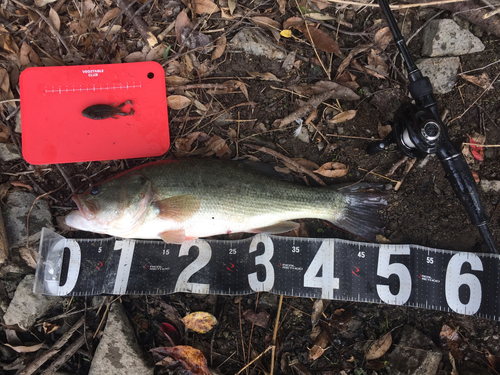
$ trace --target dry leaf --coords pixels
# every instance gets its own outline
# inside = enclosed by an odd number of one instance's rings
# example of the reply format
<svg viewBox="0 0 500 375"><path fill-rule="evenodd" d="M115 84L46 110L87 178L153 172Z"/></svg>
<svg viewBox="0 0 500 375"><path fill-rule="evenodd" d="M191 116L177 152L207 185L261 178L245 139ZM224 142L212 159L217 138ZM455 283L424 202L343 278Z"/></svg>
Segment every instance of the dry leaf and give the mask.
<svg viewBox="0 0 500 375"><path fill-rule="evenodd" d="M187 328L196 332L201 333L207 333L217 324L217 320L214 316L207 312L195 312L188 315L181 319Z"/></svg>
<svg viewBox="0 0 500 375"><path fill-rule="evenodd" d="M218 136L214 135L208 140L207 144L207 148L203 156L209 156L214 154L218 157L224 159L228 159L231 155L231 151L227 145L225 140Z"/></svg>
<svg viewBox="0 0 500 375"><path fill-rule="evenodd" d="M210 372L208 368L206 359L201 351L192 347L179 345L174 347L165 347L155 348L150 350L153 354L154 359L157 361L156 365L165 367L169 369L176 370L181 366L189 373L200 375L210 375Z"/></svg>
<svg viewBox="0 0 500 375"><path fill-rule="evenodd" d="M371 346L366 354L366 360L371 360L376 359L381 357L385 354L392 344L392 336L391 332L389 332L374 342L372 346Z"/></svg>
<svg viewBox="0 0 500 375"><path fill-rule="evenodd" d="M43 324L43 328L44 332L46 335L56 331L59 327L58 325L47 322L44 322Z"/></svg>
<svg viewBox="0 0 500 375"><path fill-rule="evenodd" d="M176 87L185 84L186 84L190 81L188 79L183 77L177 76L166 76L165 79L167 87Z"/></svg>
<svg viewBox="0 0 500 375"><path fill-rule="evenodd" d="M286 5L287 1L285 0L277 0L278 6L279 4L279 9L281 14L284 15L286 11Z"/></svg>
<svg viewBox="0 0 500 375"><path fill-rule="evenodd" d="M25 42L21 45L20 54L20 61L22 66L26 66L31 64L32 63L39 66L42 66L43 64L34 50Z"/></svg>
<svg viewBox="0 0 500 375"><path fill-rule="evenodd" d="M296 163L309 170L312 171L316 170L320 168L318 164L314 162L304 158L292 158Z"/></svg>
<svg viewBox="0 0 500 375"><path fill-rule="evenodd" d="M237 4L236 1L237 0L228 0L228 4L229 10L231 15L233 15L235 9Z"/></svg>
<svg viewBox="0 0 500 375"><path fill-rule="evenodd" d="M256 313L252 310L248 310L243 313L243 316L247 322L251 323L263 328L267 328L269 324L270 318L270 314L265 311L261 311L260 313Z"/></svg>
<svg viewBox="0 0 500 375"><path fill-rule="evenodd" d="M288 87L295 92L301 95L308 96L316 95L320 95L328 91L336 91L336 96L332 98L340 99L349 100L358 100L360 97L355 92L348 88L337 83L330 81L319 81L313 85L307 84L292 85Z"/></svg>
<svg viewBox="0 0 500 375"><path fill-rule="evenodd" d="M220 11L219 7L213 2L210 0L194 0L194 5L196 14L205 14L203 13L209 14L216 13Z"/></svg>
<svg viewBox="0 0 500 375"><path fill-rule="evenodd" d="M19 48L14 40L11 35L5 35L4 39L3 40L3 49L4 49L10 53L13 54L18 54L19 50Z"/></svg>
<svg viewBox="0 0 500 375"><path fill-rule="evenodd" d="M352 119L356 116L357 112L357 110L349 110L340 113L335 116L330 120L327 121L331 124L341 123Z"/></svg>
<svg viewBox="0 0 500 375"><path fill-rule="evenodd" d="M29 353L38 351L44 344L43 342L32 346L13 346L7 343L4 343L2 344L11 348L15 351L19 353Z"/></svg>
<svg viewBox="0 0 500 375"><path fill-rule="evenodd" d="M378 134L381 139L384 139L392 130L392 126L389 124L384 126L383 127L379 121L378 123Z"/></svg>
<svg viewBox="0 0 500 375"><path fill-rule="evenodd" d="M325 349L317 345L314 345L310 350L308 356L308 362L310 362L314 361L319 358L324 354L325 350Z"/></svg>
<svg viewBox="0 0 500 375"><path fill-rule="evenodd" d="M393 35L389 28L390 27L384 27L376 32L374 38L375 43L376 43L383 52L392 41L393 39Z"/></svg>
<svg viewBox="0 0 500 375"><path fill-rule="evenodd" d="M463 351L460 347L462 340L460 336L457 332L458 331L451 328L451 327L445 324L442 327L440 334L440 338L446 340L446 344L454 358L460 361L465 357Z"/></svg>
<svg viewBox="0 0 500 375"><path fill-rule="evenodd" d="M272 81L283 82L279 79L273 74L269 72L263 73L257 72L253 72L247 71L247 72L250 76L255 78L259 78L263 80Z"/></svg>
<svg viewBox="0 0 500 375"><path fill-rule="evenodd" d="M35 5L39 7L42 7L50 3L52 3L56 1L57 0L35 0Z"/></svg>
<svg viewBox="0 0 500 375"><path fill-rule="evenodd" d="M324 164L318 169L313 171L325 177L334 178L342 177L346 175L348 173L348 169L349 169L346 165L338 162L328 162Z"/></svg>
<svg viewBox="0 0 500 375"><path fill-rule="evenodd" d="M177 42L180 46L182 44L183 40L183 35L186 37L190 33L194 26L192 22L190 20L185 10L182 10L178 15L176 18L175 25L175 30Z"/></svg>
<svg viewBox="0 0 500 375"><path fill-rule="evenodd" d="M4 93L8 93L10 90L10 84L9 75L7 70L1 67L0 68L0 88Z"/></svg>
<svg viewBox="0 0 500 375"><path fill-rule="evenodd" d="M215 60L221 57L224 53L226 48L227 40L225 36L221 36L217 41L216 43L216 47L213 52L212 55L211 59L214 60Z"/></svg>
<svg viewBox="0 0 500 375"><path fill-rule="evenodd" d="M297 28L303 25L304 24L304 20L302 17L294 16L295 17L291 17L284 21L283 25L283 29L289 29L293 27Z"/></svg>
<svg viewBox="0 0 500 375"><path fill-rule="evenodd" d="M121 11L121 9L117 7L115 8L114 8L105 13L102 19L99 24L99 28L101 28L104 24L113 19L114 19L120 15Z"/></svg>
<svg viewBox="0 0 500 375"><path fill-rule="evenodd" d="M59 16L55 10L51 7L49 11L49 19L56 30L59 31L61 22Z"/></svg>
<svg viewBox="0 0 500 375"><path fill-rule="evenodd" d="M271 30L275 30L280 31L281 29L281 24L278 22L268 17L262 16L256 16L251 18L251 19L256 25L269 28Z"/></svg>
<svg viewBox="0 0 500 375"><path fill-rule="evenodd" d="M123 60L125 62L139 62L144 61L146 56L143 52L137 51L135 52L133 52L125 57Z"/></svg>
<svg viewBox="0 0 500 375"><path fill-rule="evenodd" d="M480 182L480 178L476 171L472 171L474 170L471 171L474 179L477 184Z"/></svg>
<svg viewBox="0 0 500 375"><path fill-rule="evenodd" d="M483 148L479 146L479 142L478 142L473 138L469 135L468 135L470 143L472 143L472 145L470 145L470 150L475 159L479 161L483 161L484 159L484 150Z"/></svg>
<svg viewBox="0 0 500 375"><path fill-rule="evenodd" d="M483 73L479 76L475 76L463 74L461 76L463 79L475 85L480 87L485 90L489 90L493 88L491 85L491 81L488 76L487 73Z"/></svg>
<svg viewBox="0 0 500 375"><path fill-rule="evenodd" d="M187 96L179 95L172 95L168 96L167 101L168 107L175 110L179 110L185 108L191 104L192 100L186 97Z"/></svg>
<svg viewBox="0 0 500 375"><path fill-rule="evenodd" d="M314 28L310 26L303 25L296 28L301 31L308 40L317 48L325 52L332 53L340 53L340 51L338 43L326 33L318 29Z"/></svg>

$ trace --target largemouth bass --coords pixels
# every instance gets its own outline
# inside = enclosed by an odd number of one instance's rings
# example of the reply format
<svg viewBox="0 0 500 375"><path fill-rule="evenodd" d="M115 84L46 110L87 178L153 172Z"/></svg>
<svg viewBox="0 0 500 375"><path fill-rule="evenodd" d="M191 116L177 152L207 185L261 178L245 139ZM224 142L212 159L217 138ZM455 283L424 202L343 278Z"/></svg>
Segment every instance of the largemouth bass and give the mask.
<svg viewBox="0 0 500 375"><path fill-rule="evenodd" d="M164 161L147 164L123 173L94 187L92 191L72 197L79 209L66 216L65 223L73 228L125 238L152 239L162 239L168 243L180 243L191 239L235 232L268 233L282 233L298 228L299 224L290 220L305 218L314 218L326 220L339 227L369 240L373 240L381 225L376 212L386 204L385 194L371 190L371 184L360 184L344 188L334 187L306 187L272 178L245 166L241 163L202 159L185 159L176 161Z"/></svg>

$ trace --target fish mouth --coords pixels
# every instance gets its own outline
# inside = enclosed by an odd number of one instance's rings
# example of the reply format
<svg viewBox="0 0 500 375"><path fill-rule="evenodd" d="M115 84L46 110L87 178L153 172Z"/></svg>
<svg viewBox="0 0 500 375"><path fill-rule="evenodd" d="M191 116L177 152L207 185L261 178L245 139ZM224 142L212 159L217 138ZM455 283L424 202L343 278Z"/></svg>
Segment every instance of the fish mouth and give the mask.
<svg viewBox="0 0 500 375"><path fill-rule="evenodd" d="M83 216L86 220L91 220L95 218L97 211L98 213L98 208L96 203L87 201L83 201L76 195L72 197L72 201L77 205L79 211Z"/></svg>

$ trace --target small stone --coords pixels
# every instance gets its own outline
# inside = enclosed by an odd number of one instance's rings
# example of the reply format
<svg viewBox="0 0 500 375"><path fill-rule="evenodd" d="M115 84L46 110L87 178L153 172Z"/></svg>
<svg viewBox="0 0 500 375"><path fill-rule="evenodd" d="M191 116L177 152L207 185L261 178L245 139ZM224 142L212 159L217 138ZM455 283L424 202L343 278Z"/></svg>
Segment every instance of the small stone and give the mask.
<svg viewBox="0 0 500 375"><path fill-rule="evenodd" d="M154 367L148 365L145 359L141 354L141 350L137 342L133 328L125 311L121 304L115 303L111 308L103 335L94 355L91 366L89 371L89 375L118 375L137 374L146 375L154 373Z"/></svg>
<svg viewBox="0 0 500 375"><path fill-rule="evenodd" d="M21 112L19 111L15 118L15 132L21 134L22 132L21 116Z"/></svg>
<svg viewBox="0 0 500 375"><path fill-rule="evenodd" d="M491 191L496 192L500 192L500 181L498 180L488 180L482 179L480 182L480 186L484 192L488 192Z"/></svg>
<svg viewBox="0 0 500 375"><path fill-rule="evenodd" d="M438 20L432 20L424 30L423 37L423 42L422 53L427 56L433 57L446 56L457 56L484 51L485 47L483 43L469 31L461 28L452 19L440 19Z"/></svg>
<svg viewBox="0 0 500 375"><path fill-rule="evenodd" d="M388 374L393 375L435 375L442 358L442 353L439 351L431 340L413 327L405 325L401 334L401 338L393 350L389 355L389 363L386 369Z"/></svg>
<svg viewBox="0 0 500 375"><path fill-rule="evenodd" d="M278 295L273 294L269 293L261 293L258 304L259 307L267 310L268 309L277 309L278 305L278 299L279 299Z"/></svg>
<svg viewBox="0 0 500 375"><path fill-rule="evenodd" d="M323 142L319 142L317 143L318 151L322 151L324 149L325 145L325 143Z"/></svg>
<svg viewBox="0 0 500 375"><path fill-rule="evenodd" d="M36 198L34 194L28 192L18 191L13 191L7 198L6 204L3 208L3 216L9 244L13 247L25 246L27 239L27 225L26 227L28 213ZM40 239L42 227L54 230L52 222L52 215L49 209L47 202L41 199L37 201L30 215L30 241L34 242Z"/></svg>
<svg viewBox="0 0 500 375"><path fill-rule="evenodd" d="M337 126L337 134L342 135L344 134L344 128L339 126L338 128Z"/></svg>
<svg viewBox="0 0 500 375"><path fill-rule="evenodd" d="M444 94L452 91L456 78L457 73L460 65L460 61L458 57L445 57L441 58L430 58L417 61L417 65L424 76L428 76L436 94Z"/></svg>
<svg viewBox="0 0 500 375"><path fill-rule="evenodd" d="M52 308L63 302L63 298L59 297L48 297L33 293L34 279L34 275L30 274L25 277L17 287L14 297L9 306L4 316L4 322L8 325L13 325L17 324L21 329L28 330L34 325L37 319L41 317Z"/></svg>
<svg viewBox="0 0 500 375"><path fill-rule="evenodd" d="M17 150L15 146L13 144L1 143L0 144L0 160L6 162L18 160L22 158L20 154Z"/></svg>
<svg viewBox="0 0 500 375"><path fill-rule="evenodd" d="M304 125L296 138L305 143L309 143L310 141L310 137L309 132L305 126Z"/></svg>
<svg viewBox="0 0 500 375"><path fill-rule="evenodd" d="M236 48L242 50L247 53L257 56L263 56L267 57L272 60L283 60L286 58L286 54L280 50L274 47L262 39L253 29L249 28L245 28L236 34L232 40L231 39L231 44Z"/></svg>

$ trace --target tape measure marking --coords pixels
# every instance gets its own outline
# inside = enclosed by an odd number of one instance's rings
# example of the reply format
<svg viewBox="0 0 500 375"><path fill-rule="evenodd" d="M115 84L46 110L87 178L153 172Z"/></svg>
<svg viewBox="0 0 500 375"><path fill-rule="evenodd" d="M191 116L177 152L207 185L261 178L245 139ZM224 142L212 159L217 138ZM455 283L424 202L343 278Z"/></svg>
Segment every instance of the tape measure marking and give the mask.
<svg viewBox="0 0 500 375"><path fill-rule="evenodd" d="M497 276L500 270L499 255L454 252L411 245L370 244L334 239L291 238L260 234L248 239L238 241L196 240L177 245L166 244L162 242L111 238L103 239L67 239L44 228L42 235L34 292L50 295L142 294L165 294L184 292L208 294L241 295L264 291L291 296L401 305L458 313L496 320L500 310ZM67 275L62 271L67 268Z"/></svg>

